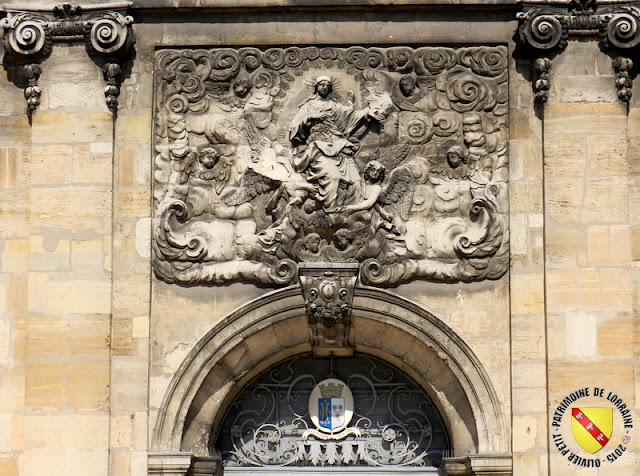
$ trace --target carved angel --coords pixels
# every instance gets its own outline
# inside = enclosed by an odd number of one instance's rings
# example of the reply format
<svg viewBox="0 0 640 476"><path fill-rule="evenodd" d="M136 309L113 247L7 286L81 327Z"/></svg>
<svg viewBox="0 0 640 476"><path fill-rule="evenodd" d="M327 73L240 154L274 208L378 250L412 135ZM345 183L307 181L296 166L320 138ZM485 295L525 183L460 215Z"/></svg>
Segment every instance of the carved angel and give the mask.
<svg viewBox="0 0 640 476"><path fill-rule="evenodd" d="M468 150L464 145L453 143L446 143L429 168L431 172L450 179L464 179L469 178L477 164L471 163Z"/></svg>
<svg viewBox="0 0 640 476"><path fill-rule="evenodd" d="M198 152L191 152L182 166L179 181L180 185L188 182L191 176L203 180L213 182L213 187L217 194L220 194L229 181L233 164L233 162L231 158L221 156L214 148L208 147Z"/></svg>
<svg viewBox="0 0 640 476"><path fill-rule="evenodd" d="M429 180L433 186L434 196L434 208L436 212L450 214L460 212L467 213L471 205L471 200L479 194L489 182L489 178L483 169L478 158L471 155L467 147L458 143L446 143L431 164Z"/></svg>
<svg viewBox="0 0 640 476"><path fill-rule="evenodd" d="M226 95L220 98L220 103L231 108L244 108L245 103L247 102L247 98L253 87L251 80L248 78L238 78L231 86L231 95L226 91Z"/></svg>
<svg viewBox="0 0 640 476"><path fill-rule="evenodd" d="M316 191L316 187L308 182L299 173L291 173L285 178L278 178L260 173L252 168L248 168L243 175L238 189L231 195L227 196L224 200L227 205L238 205L252 201L257 196L272 192L265 206L265 210L270 214L278 218L291 207L301 205L308 195Z"/></svg>
<svg viewBox="0 0 640 476"><path fill-rule="evenodd" d="M254 162L258 162L264 150L271 147L272 143L277 139L277 132L276 127L273 123L273 115L274 99L279 93L281 89L281 79L279 75L272 74L262 71L257 74L253 80L255 85L253 89L246 99L243 112L245 123L245 136L252 151L251 155Z"/></svg>
<svg viewBox="0 0 640 476"><path fill-rule="evenodd" d="M421 93L416 79L413 75L406 74L401 77L396 85L391 88L391 96L394 103L400 110L415 112L419 111L419 109L415 103L421 98Z"/></svg>
<svg viewBox="0 0 640 476"><path fill-rule="evenodd" d="M413 197L412 191L413 177L410 170L406 167L401 167L394 169L386 183L384 181L386 169L378 160L372 160L365 166L364 177L365 181L362 200L357 203L330 210L348 216L361 211L375 210L381 219L377 221L371 216L371 226L375 231L381 228L399 235L398 229L394 224L394 215L390 209L394 209L403 220L407 220Z"/></svg>

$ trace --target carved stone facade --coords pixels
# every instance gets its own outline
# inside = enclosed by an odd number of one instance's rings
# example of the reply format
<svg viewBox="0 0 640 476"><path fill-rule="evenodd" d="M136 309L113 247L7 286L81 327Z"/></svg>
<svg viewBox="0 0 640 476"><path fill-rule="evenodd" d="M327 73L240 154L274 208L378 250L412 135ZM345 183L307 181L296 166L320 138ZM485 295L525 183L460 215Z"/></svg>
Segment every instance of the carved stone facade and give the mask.
<svg viewBox="0 0 640 476"><path fill-rule="evenodd" d="M248 280L270 285L295 283L298 263L361 263L360 280L365 284L392 286L418 278L436 282L476 281L501 278L508 267L507 188L508 177L507 52L504 47L440 48L345 48L315 47L259 50L251 47L238 49L159 51L156 57L155 185L154 272L162 281L193 285Z"/></svg>
<svg viewBox="0 0 640 476"><path fill-rule="evenodd" d="M0 458L0 476L77 476L359 474L369 476L408 473L451 475L631 475L640 473L638 379L640 292L640 95L633 93L640 39L640 2L480 0L313 2L279 0L87 0L78 2L0 0L0 343Z"/></svg>

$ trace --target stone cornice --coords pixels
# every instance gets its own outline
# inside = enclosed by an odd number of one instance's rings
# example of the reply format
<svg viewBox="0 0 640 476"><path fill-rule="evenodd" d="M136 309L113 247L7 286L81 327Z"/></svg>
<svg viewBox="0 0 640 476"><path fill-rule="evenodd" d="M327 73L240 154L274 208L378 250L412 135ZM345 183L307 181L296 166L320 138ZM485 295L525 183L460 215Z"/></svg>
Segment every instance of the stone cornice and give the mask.
<svg viewBox="0 0 640 476"><path fill-rule="evenodd" d="M54 14L54 11L61 6L61 4L45 5L41 3L16 3L6 2L0 9L9 12L34 12ZM133 1L115 1L113 2L87 3L80 3L76 5L85 13L95 11L108 10L112 10L116 11L121 10L127 10L133 6Z"/></svg>
<svg viewBox="0 0 640 476"><path fill-rule="evenodd" d="M436 6L452 8L471 6L491 7L496 6L518 6L522 0L361 0L347 3L343 0L315 0L311 2L302 2L298 0L244 0L240 2L236 0L134 0L133 10L141 8L147 9L188 8L208 9L247 8L281 8L286 7L310 9L328 7L340 8L345 7L375 7L394 6L398 7L407 6L411 7L418 6Z"/></svg>
<svg viewBox="0 0 640 476"><path fill-rule="evenodd" d="M131 2L108 3L109 9L102 9L106 4L84 6L68 3L60 4L47 9L38 7L27 10L17 10L13 7L5 7L8 16L0 21L0 25L4 31L4 46L9 62L22 67L24 76L28 85L25 89L28 114L32 114L39 104L41 91L37 84L41 71L41 65L51 53L55 41L83 41L90 57L102 67L107 84L105 91L107 105L112 112L116 113L118 101L121 66L131 53L135 41L132 28L133 18L126 14Z"/></svg>

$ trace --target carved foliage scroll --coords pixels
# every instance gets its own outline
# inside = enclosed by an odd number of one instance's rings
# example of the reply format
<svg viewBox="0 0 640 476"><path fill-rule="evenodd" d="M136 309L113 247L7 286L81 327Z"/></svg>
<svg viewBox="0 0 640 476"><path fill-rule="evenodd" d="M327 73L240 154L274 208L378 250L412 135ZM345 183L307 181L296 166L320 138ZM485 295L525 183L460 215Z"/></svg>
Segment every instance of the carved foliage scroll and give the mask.
<svg viewBox="0 0 640 476"><path fill-rule="evenodd" d="M523 4L523 11L516 14L520 24L518 32L520 44L531 52L535 57L532 63L534 74L533 88L536 101L544 103L548 96L551 61L548 56L565 48L571 35L599 35L601 49L613 57L612 66L617 75L615 84L618 90L619 99L628 103L632 94L631 88L632 82L630 71L633 66L632 57L640 44L640 8L633 4L612 3L599 5L595 0L570 0L565 6L540 6L535 3Z"/></svg>
<svg viewBox="0 0 640 476"><path fill-rule="evenodd" d="M269 285L283 285L296 282L299 264L350 263L360 266L360 279L367 284L392 286L418 278L438 282L475 281L500 278L508 270L507 186L507 50L503 47L288 48L230 48L158 51L156 57L156 83L154 189L154 272L165 282L192 285L247 281Z"/></svg>
<svg viewBox="0 0 640 476"><path fill-rule="evenodd" d="M132 51L135 41L132 28L133 18L119 11L104 11L94 7L87 7L85 12L78 4L63 3L54 7L51 12L16 12L10 11L8 17L0 20L0 26L4 31L4 45L9 61L23 66L23 73L28 85L24 92L27 103L28 114L32 114L39 106L41 90L37 83L41 70L40 64L50 55L54 41L84 40L85 46L89 55L102 64L105 79L107 83L105 90L106 104L113 113L117 111L121 65Z"/></svg>

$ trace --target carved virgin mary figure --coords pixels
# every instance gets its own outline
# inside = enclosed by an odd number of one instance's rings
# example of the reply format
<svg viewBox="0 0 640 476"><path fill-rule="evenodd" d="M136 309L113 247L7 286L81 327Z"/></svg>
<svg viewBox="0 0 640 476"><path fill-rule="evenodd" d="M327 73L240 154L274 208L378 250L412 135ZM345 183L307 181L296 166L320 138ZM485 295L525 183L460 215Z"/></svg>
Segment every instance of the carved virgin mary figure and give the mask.
<svg viewBox="0 0 640 476"><path fill-rule="evenodd" d="M333 83L330 77L320 76L315 80L314 96L302 103L290 126L289 137L293 147L295 170L304 174L308 182L314 184L317 188L314 198L321 203L325 211L330 212L339 207L358 203L362 200L363 180L353 157L357 149L357 143L368 131L372 122L384 120L394 106L387 94L373 93L368 107L361 109L354 108L354 97L351 91L347 92L348 99L347 104L340 103L332 98Z"/></svg>

